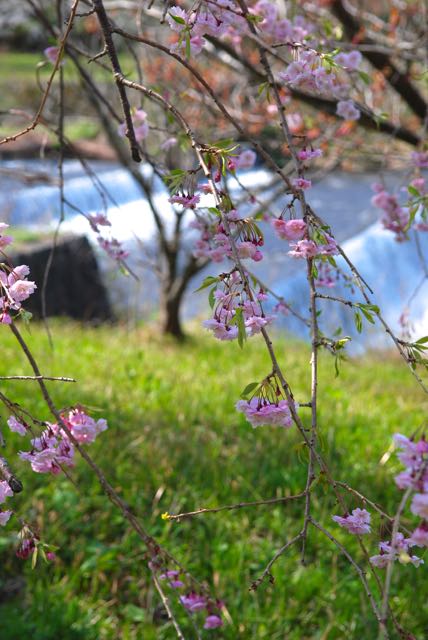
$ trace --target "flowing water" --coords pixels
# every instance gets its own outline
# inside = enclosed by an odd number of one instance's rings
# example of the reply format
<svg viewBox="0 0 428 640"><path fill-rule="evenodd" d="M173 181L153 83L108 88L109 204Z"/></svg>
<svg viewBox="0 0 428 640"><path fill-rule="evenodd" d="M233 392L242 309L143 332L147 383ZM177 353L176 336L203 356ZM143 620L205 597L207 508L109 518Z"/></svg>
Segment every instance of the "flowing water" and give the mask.
<svg viewBox="0 0 428 640"><path fill-rule="evenodd" d="M376 179L373 175L336 172L315 183L308 198L314 209L331 227L335 236L374 291L373 302L381 307L387 320L395 331L399 330L399 318L405 309L409 308L416 336L428 334L428 297L421 256L428 257L428 234L419 234L419 249L413 236L406 243L397 243L391 233L383 230L377 222L378 213L370 203L371 193L370 185ZM112 164L96 162L90 163L94 176L85 175L77 161L66 161L64 198L74 206L65 206L65 219L62 225L63 230L84 233L95 243L95 236L86 220L76 209L86 213L107 210L112 226L112 235L132 251L131 267L138 272L139 281L117 274L108 259L100 254L100 262L113 302L122 309L123 315L140 316L156 308L156 280L146 264L156 259L155 225L148 205L138 185L126 171ZM59 189L55 182L56 169L53 163L37 160L0 162L0 204L3 220L31 229L45 229L55 227L59 218ZM303 315L307 315L307 290L304 262L286 257L286 244L274 238L268 231L266 235L266 253L270 256L253 267L254 271ZM329 335L339 327L344 334L356 337L353 315L349 308L337 303L321 304L322 312L320 318L322 329ZM161 182L156 178L154 182L155 202L161 212L168 233L172 230L174 215ZM253 187L268 184L271 178L266 170L259 168L244 173L239 177L246 186ZM202 314L206 308L204 294L188 294L184 310L186 317ZM388 338L379 326L368 325L363 337L366 346L385 346ZM339 282L334 289L324 289L327 294L362 300L357 291L353 295L345 282ZM278 319L291 331L305 337L307 331L302 323L290 316ZM18 178L23 169L28 175L41 173L46 183L32 184ZM387 182L394 184L401 180L401 175L387 175ZM279 213L285 199L276 202L274 209ZM218 265L209 266L207 273L219 271ZM188 245L190 250L193 233L189 230ZM142 170L150 178L149 170L143 166Z"/></svg>

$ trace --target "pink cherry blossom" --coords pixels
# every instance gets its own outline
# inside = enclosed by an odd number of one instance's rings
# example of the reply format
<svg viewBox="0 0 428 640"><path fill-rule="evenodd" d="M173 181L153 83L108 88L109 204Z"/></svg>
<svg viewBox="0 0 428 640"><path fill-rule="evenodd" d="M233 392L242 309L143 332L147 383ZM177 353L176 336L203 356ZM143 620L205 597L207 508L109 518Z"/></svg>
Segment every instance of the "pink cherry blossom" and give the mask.
<svg viewBox="0 0 428 640"><path fill-rule="evenodd" d="M169 198L169 202L175 204L180 204L184 206L182 207L194 209L200 200L200 196L196 194L194 195L180 195L176 194Z"/></svg>
<svg viewBox="0 0 428 640"><path fill-rule="evenodd" d="M186 595L180 596L180 600L182 604L186 609L192 613L205 609L207 605L207 601L204 595L199 595L193 592L192 592Z"/></svg>
<svg viewBox="0 0 428 640"><path fill-rule="evenodd" d="M300 240L299 242L290 244L291 249L287 254L291 256L297 258L303 258L307 259L316 257L318 254L318 247L316 243L312 240Z"/></svg>
<svg viewBox="0 0 428 640"><path fill-rule="evenodd" d="M8 497L12 497L13 493L9 485L6 481L0 481L0 504L4 502L5 502L6 498Z"/></svg>
<svg viewBox="0 0 428 640"><path fill-rule="evenodd" d="M321 149L317 149L311 150L307 149L303 149L303 150L298 151L297 155L298 159L302 161L311 160L318 157L321 157L323 153Z"/></svg>
<svg viewBox="0 0 428 640"><path fill-rule="evenodd" d="M352 121L353 120L357 120L360 118L361 114L360 110L357 108L352 100L342 100L338 102L336 112L340 117L342 117L346 120Z"/></svg>
<svg viewBox="0 0 428 640"><path fill-rule="evenodd" d="M44 54L49 61L53 64L55 64L59 54L60 49L56 46L51 46L44 49Z"/></svg>
<svg viewBox="0 0 428 640"><path fill-rule="evenodd" d="M351 513L344 517L336 516L332 516L332 519L342 527L347 529L352 534L360 535L370 533L371 529L370 526L371 514L365 509L356 508Z"/></svg>
<svg viewBox="0 0 428 640"><path fill-rule="evenodd" d="M235 165L237 169L251 169L254 165L257 157L255 152L250 149L242 151L239 155L235 160Z"/></svg>
<svg viewBox="0 0 428 640"><path fill-rule="evenodd" d="M181 8L177 6L172 6L168 11L166 18L169 25L172 30L179 33L185 29L189 25L190 21L188 14ZM178 17L178 21L173 19Z"/></svg>
<svg viewBox="0 0 428 640"><path fill-rule="evenodd" d="M9 289L9 294L14 302L21 302L25 300L34 292L37 287L35 282L24 280L17 280Z"/></svg>
<svg viewBox="0 0 428 640"><path fill-rule="evenodd" d="M26 436L27 430L25 426L13 416L10 416L8 420L7 419L7 423L9 427L12 432L15 432L22 436Z"/></svg>
<svg viewBox="0 0 428 640"><path fill-rule="evenodd" d="M119 262L125 260L129 256L129 252L124 249L119 241L114 238L110 240L98 236L97 241L102 249L113 259Z"/></svg>
<svg viewBox="0 0 428 640"><path fill-rule="evenodd" d="M410 538L412 545L422 547L428 547L428 521L423 521L413 532Z"/></svg>
<svg viewBox="0 0 428 640"><path fill-rule="evenodd" d="M236 403L236 409L244 414L251 425L255 428L261 426L275 426L290 427L292 424L292 420L289 406L286 400L281 400L276 403L271 403L266 400L254 397L249 401L241 400Z"/></svg>
<svg viewBox="0 0 428 640"><path fill-rule="evenodd" d="M306 232L307 226L303 220L299 219L295 219L286 221L281 219L274 218L271 223L273 228L276 233L281 239L292 240L298 240L302 239Z"/></svg>
<svg viewBox="0 0 428 640"><path fill-rule="evenodd" d="M62 416L65 422L73 435L79 443L85 443L89 444L95 441L97 435L108 428L106 420L102 419L95 421L81 410L77 408L69 412L68 417Z"/></svg>
<svg viewBox="0 0 428 640"><path fill-rule="evenodd" d="M89 216L88 219L89 222L91 227L95 232L99 232L99 230L98 226L111 226L111 223L108 219L105 214L100 213L96 213Z"/></svg>
<svg viewBox="0 0 428 640"><path fill-rule="evenodd" d="M358 69L363 59L362 54L358 50L354 50L348 53L339 53L335 58L335 62L336 62L346 69L352 71Z"/></svg>
<svg viewBox="0 0 428 640"><path fill-rule="evenodd" d="M10 518L13 512L10 510L6 510L8 511L0 511L0 525L4 527Z"/></svg>
<svg viewBox="0 0 428 640"><path fill-rule="evenodd" d="M404 538L403 533L397 533L394 544L387 542L381 542L379 546L381 554L370 557L370 563L379 568L384 568L391 562L397 560L403 564L411 563L416 567L425 562L422 559L414 555L410 556L409 552L409 548L415 545L411 538Z"/></svg>
<svg viewBox="0 0 428 640"><path fill-rule="evenodd" d="M210 615L206 618L203 629L214 629L223 626L223 622L221 618L219 616L215 615Z"/></svg>
<svg viewBox="0 0 428 640"><path fill-rule="evenodd" d="M263 255L255 244L251 242L247 241L241 241L235 244L237 249L239 257L242 259L250 258L257 262L263 259Z"/></svg>
<svg viewBox="0 0 428 640"><path fill-rule="evenodd" d="M296 188L298 189L305 190L311 187L313 185L312 184L311 180L309 180L302 178L294 178L292 181L292 185Z"/></svg>
<svg viewBox="0 0 428 640"><path fill-rule="evenodd" d="M147 113L141 109L137 109L132 116L132 120L136 141L140 142L146 138L149 132L149 126L147 120ZM125 121L119 125L118 130L118 134L122 137L126 136L127 125Z"/></svg>
<svg viewBox="0 0 428 640"><path fill-rule="evenodd" d="M223 322L216 319L212 319L203 321L202 325L206 328L212 331L215 337L220 340L235 340L238 336L238 329L235 325L231 326L228 325Z"/></svg>
<svg viewBox="0 0 428 640"><path fill-rule="evenodd" d="M428 151L425 151L421 152L412 152L411 155L411 159L414 165L419 168L428 168Z"/></svg>
<svg viewBox="0 0 428 640"><path fill-rule="evenodd" d="M24 560L28 558L33 552L35 548L35 538L24 538L20 543L19 547L16 552L16 556Z"/></svg>
<svg viewBox="0 0 428 640"><path fill-rule="evenodd" d="M413 499L410 508L411 512L427 520L428 520L428 493L420 494L422 493L418 493L413 496Z"/></svg>
<svg viewBox="0 0 428 640"><path fill-rule="evenodd" d="M2 249L12 243L13 239L11 236L6 236L2 235L4 230L8 228L9 226L8 224L4 223L0 223L0 249Z"/></svg>

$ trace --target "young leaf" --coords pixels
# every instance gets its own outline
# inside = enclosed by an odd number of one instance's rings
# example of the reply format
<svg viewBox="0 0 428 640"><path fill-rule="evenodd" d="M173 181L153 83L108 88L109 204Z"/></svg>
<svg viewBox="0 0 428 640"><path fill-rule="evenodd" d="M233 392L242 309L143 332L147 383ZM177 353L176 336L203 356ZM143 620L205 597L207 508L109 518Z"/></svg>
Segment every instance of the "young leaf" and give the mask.
<svg viewBox="0 0 428 640"><path fill-rule="evenodd" d="M410 194L415 196L418 197L420 196L420 191L419 193L418 189L411 185L408 185L407 189Z"/></svg>
<svg viewBox="0 0 428 640"><path fill-rule="evenodd" d="M362 330L362 320L361 316L357 310L354 314L354 320L356 328L359 334Z"/></svg>
<svg viewBox="0 0 428 640"><path fill-rule="evenodd" d="M362 81L366 84L369 85L371 81L369 74L363 71L359 71L359 76Z"/></svg>
<svg viewBox="0 0 428 640"><path fill-rule="evenodd" d="M210 291L208 297L209 304L211 309L213 309L215 304L215 291L217 290L217 286L214 286Z"/></svg>
<svg viewBox="0 0 428 640"><path fill-rule="evenodd" d="M182 17L174 15L170 13L168 14L176 23L185 25L186 23L186 21Z"/></svg>
<svg viewBox="0 0 428 640"><path fill-rule="evenodd" d="M240 397L243 399L246 399L250 394L253 391L259 386L259 383L257 382L251 382L253 383L249 383L242 392Z"/></svg>
<svg viewBox="0 0 428 640"><path fill-rule="evenodd" d="M195 293L200 291L210 286L215 283L219 282L219 277L207 276L202 283L199 288L194 291Z"/></svg>
<svg viewBox="0 0 428 640"><path fill-rule="evenodd" d="M238 330L238 343L241 348L243 348L244 343L247 339L245 323L242 308L236 309L235 320Z"/></svg>

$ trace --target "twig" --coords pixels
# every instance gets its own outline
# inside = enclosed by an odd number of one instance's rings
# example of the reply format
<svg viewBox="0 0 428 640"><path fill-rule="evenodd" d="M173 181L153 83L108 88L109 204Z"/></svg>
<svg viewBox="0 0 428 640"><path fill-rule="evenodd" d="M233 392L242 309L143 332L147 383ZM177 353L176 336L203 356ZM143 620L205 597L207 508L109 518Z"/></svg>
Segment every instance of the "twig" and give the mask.
<svg viewBox="0 0 428 640"><path fill-rule="evenodd" d="M0 376L0 380L34 380L38 381L39 379L53 381L68 382L76 382L76 379L67 377L40 376L35 376L14 375L10 376Z"/></svg>
<svg viewBox="0 0 428 640"><path fill-rule="evenodd" d="M292 496L247 502L243 502L214 508L202 508L194 511L177 514L167 514L164 516L166 520L179 520L207 513L215 513L223 511L227 511L250 507L272 504L283 503L299 499L305 496L307 492L303 492Z"/></svg>
<svg viewBox="0 0 428 640"><path fill-rule="evenodd" d="M166 611L169 619L173 625L179 640L185 640L184 636L170 606L167 598L163 591L161 586L153 570L152 575L155 586L159 594Z"/></svg>
<svg viewBox="0 0 428 640"><path fill-rule="evenodd" d="M102 0L93 0L93 4L102 30L106 46L111 63L125 118L126 128L125 136L129 139L132 157L135 162L141 162L141 157L137 140L136 140L129 102L124 85L119 79L122 75L121 67L112 36L113 31L103 4Z"/></svg>
<svg viewBox="0 0 428 640"><path fill-rule="evenodd" d="M267 575L271 575L270 576L271 583L274 580L270 573L270 570L273 565L284 552L301 538L303 534L300 531L297 535L280 548L269 562L258 579L251 583L250 591L251 590L255 591L263 581Z"/></svg>

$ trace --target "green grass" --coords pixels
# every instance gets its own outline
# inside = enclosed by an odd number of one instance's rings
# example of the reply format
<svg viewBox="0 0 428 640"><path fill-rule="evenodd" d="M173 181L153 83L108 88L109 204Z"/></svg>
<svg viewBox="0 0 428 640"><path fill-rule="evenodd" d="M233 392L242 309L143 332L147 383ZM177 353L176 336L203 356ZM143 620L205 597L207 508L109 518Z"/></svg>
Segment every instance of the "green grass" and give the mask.
<svg viewBox="0 0 428 640"><path fill-rule="evenodd" d="M55 348L52 352L42 328L34 324L28 339L46 375L76 376L78 384L49 383L53 395L60 408L80 402L108 419L109 428L89 450L127 502L140 514L148 530L226 603L230 622L220 631L202 631L202 638L316 640L351 638L369 640L377 638L377 626L352 569L327 539L310 530L306 567L301 565L298 547L290 549L273 567L274 584L263 584L255 593L247 590L277 549L301 529L302 505L268 506L207 515L177 523L163 522L161 514L297 493L304 488L306 473L305 454L295 430L252 429L233 407L245 385L269 373L269 362L261 342L255 338L241 351L236 344L223 344L201 335L180 346L143 331L130 332L116 327L83 330L73 324L53 324ZM12 519L0 536L2 571L0 582L1 640L30 637L34 640L162 640L175 637L172 627L166 623L150 580L145 548L104 497L91 471L80 460L72 474L76 487L67 478L33 474L21 462L13 462L25 484L24 492L12 500L20 515L39 528L44 540L59 547L56 565L39 564L33 572L28 561L17 560L12 552L17 519ZM322 445L335 477L345 480L392 512L401 497L392 479L399 466L393 455L385 465L379 463L396 431L409 434L425 419L427 404L402 362L385 354L347 363L335 379L332 359L322 358L320 373L320 433ZM428 637L428 617L424 587L425 567L399 566L393 576L393 604L400 621L420 639ZM277 349L298 401L309 400L308 347L280 338ZM361 560L355 540L331 521L331 513L341 513L323 482L318 482L313 499L314 514ZM3 382L2 391L44 421L50 418L34 383ZM5 327L2 338L2 372L9 374L29 374L28 366ZM380 536L387 537L384 524L375 516L372 536L367 537L367 546L373 554ZM25 448L19 436L7 434L5 454L12 462L14 450ZM184 616L185 639L196 637ZM346 496L349 508L362 505ZM308 423L308 408L299 411Z"/></svg>

